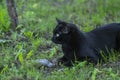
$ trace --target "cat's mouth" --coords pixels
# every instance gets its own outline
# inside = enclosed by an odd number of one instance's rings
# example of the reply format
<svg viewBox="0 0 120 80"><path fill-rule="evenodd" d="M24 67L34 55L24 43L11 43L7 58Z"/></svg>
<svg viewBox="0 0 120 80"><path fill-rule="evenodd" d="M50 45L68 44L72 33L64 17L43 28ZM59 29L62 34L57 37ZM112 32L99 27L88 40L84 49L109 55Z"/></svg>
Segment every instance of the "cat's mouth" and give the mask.
<svg viewBox="0 0 120 80"><path fill-rule="evenodd" d="M56 44L61 44L61 42L57 40L55 39L57 38L52 37L51 41L52 39L52 43L53 42Z"/></svg>

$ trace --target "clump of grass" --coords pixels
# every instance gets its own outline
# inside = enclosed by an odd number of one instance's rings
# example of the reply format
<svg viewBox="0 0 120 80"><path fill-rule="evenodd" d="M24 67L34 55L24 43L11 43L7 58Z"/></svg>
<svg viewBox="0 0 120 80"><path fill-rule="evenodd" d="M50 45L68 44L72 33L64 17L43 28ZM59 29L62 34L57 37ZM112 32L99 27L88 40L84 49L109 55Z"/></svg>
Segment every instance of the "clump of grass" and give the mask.
<svg viewBox="0 0 120 80"><path fill-rule="evenodd" d="M5 7L4 8L1 4L0 7L0 12L1 10L0 15L0 23L1 21L0 26L0 33L5 31L5 32L10 30L10 23L8 15L6 10Z"/></svg>

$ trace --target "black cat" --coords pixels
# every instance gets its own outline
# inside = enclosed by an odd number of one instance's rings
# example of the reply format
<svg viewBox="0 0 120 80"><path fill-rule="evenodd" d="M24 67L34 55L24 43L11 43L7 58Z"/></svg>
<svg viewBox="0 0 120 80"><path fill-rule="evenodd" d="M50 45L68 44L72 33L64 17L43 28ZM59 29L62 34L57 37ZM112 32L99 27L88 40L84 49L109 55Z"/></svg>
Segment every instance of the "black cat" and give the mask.
<svg viewBox="0 0 120 80"><path fill-rule="evenodd" d="M81 31L77 28L75 24L65 22L58 19L56 19L58 24L57 25L53 32L53 34L52 41L57 44L61 44L62 45L62 49L64 54L64 56L57 61L60 62L66 66L72 66L72 62L73 64L76 60L79 61L88 60L88 62L92 62L96 64L103 59L102 55L107 56L109 55L112 49L118 51L120 47L120 23L113 23L105 25L101 27L85 33ZM102 54L101 55L101 50L104 53Z"/></svg>

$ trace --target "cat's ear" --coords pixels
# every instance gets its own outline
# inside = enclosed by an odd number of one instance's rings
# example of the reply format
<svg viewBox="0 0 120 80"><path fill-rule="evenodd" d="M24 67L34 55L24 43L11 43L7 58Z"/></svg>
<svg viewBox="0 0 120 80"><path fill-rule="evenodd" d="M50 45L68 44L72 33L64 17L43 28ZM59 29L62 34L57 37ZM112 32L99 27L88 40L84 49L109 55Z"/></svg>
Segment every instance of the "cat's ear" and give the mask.
<svg viewBox="0 0 120 80"><path fill-rule="evenodd" d="M63 25L62 28L63 26L62 33L68 34L66 33L70 33L68 32L70 31L68 25L67 27L67 23L57 18L56 19L56 20L58 24L62 24Z"/></svg>
<svg viewBox="0 0 120 80"><path fill-rule="evenodd" d="M56 18L57 23L59 24L63 22L64 21L59 20L61 19Z"/></svg>

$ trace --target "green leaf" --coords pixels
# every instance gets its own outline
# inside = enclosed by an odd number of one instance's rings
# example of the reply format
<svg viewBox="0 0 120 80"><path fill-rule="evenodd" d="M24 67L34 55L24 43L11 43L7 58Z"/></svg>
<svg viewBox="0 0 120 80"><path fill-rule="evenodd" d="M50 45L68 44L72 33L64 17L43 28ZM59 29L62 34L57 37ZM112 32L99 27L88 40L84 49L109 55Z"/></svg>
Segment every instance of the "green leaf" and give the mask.
<svg viewBox="0 0 120 80"><path fill-rule="evenodd" d="M98 74L99 70L95 68L92 74L92 80L96 80L97 72Z"/></svg>
<svg viewBox="0 0 120 80"><path fill-rule="evenodd" d="M29 59L33 54L33 50L32 50L27 54L26 59Z"/></svg>
<svg viewBox="0 0 120 80"><path fill-rule="evenodd" d="M0 73L0 75L8 69L8 65L6 65L2 70Z"/></svg>
<svg viewBox="0 0 120 80"><path fill-rule="evenodd" d="M24 63L23 54L21 52L18 57L19 60L22 65Z"/></svg>
<svg viewBox="0 0 120 80"><path fill-rule="evenodd" d="M26 36L31 39L32 39L33 35L33 32L29 31L27 31L23 34Z"/></svg>

